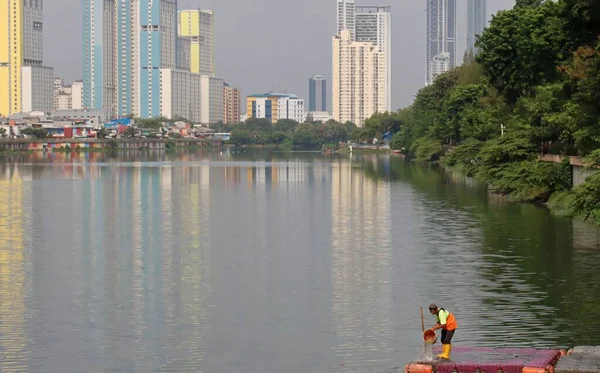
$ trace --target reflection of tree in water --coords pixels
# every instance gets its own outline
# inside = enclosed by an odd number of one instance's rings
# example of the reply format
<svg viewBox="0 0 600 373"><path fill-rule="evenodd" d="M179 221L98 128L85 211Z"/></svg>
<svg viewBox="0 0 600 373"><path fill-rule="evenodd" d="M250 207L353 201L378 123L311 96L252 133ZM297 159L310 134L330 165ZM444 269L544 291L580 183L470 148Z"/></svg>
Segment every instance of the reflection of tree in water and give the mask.
<svg viewBox="0 0 600 373"><path fill-rule="evenodd" d="M408 183L428 201L437 202L448 208L467 213L476 220L483 238L478 251L483 262L477 266L477 271L485 281L481 286L482 302L485 309L492 310L485 320L487 324L502 324L515 341L521 339L544 345L592 344L596 342L594 336L600 333L600 321L590 316L594 313L600 298L600 240L598 229L588 224L552 216L547 210L533 205L508 203L504 197L488 193L485 185L473 184L471 180L439 167L417 165L392 157L390 170L384 170L367 161L362 162L367 176L374 179L384 179ZM480 337L496 337L485 333L494 329L481 325Z"/></svg>
<svg viewBox="0 0 600 373"><path fill-rule="evenodd" d="M391 287L391 243L389 210L390 196L389 184L366 179L360 169L352 169L350 163L341 162L333 165L332 176L332 259L333 313L337 336L340 338L340 344L333 349L351 371L367 371L375 366L388 366L392 351L392 337L393 333Z"/></svg>

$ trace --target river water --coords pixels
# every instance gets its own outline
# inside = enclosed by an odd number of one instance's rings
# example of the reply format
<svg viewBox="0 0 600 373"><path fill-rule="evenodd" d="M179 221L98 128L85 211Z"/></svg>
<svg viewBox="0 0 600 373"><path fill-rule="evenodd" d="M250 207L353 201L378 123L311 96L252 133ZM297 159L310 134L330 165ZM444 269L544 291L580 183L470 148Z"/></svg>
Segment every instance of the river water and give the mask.
<svg viewBox="0 0 600 373"><path fill-rule="evenodd" d="M285 153L226 150L222 152L134 153L113 157L101 153L35 154L0 161L0 372L234 372L255 373L402 372L404 364L418 356L421 347L419 307L435 302L455 313L459 324L454 345L563 347L597 343L600 332L600 230L580 221L557 218L537 206L506 203L502 198L488 194L486 187L451 172L414 165L392 156L323 156L319 153ZM431 316L426 313L426 326L434 324Z"/></svg>

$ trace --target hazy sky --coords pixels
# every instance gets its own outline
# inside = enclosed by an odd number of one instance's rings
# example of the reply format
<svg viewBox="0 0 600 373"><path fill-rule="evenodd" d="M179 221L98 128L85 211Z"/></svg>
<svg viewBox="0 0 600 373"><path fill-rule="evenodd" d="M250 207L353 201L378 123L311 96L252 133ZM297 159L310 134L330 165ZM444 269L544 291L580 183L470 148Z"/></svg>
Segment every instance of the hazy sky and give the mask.
<svg viewBox="0 0 600 373"><path fill-rule="evenodd" d="M240 88L244 97L248 94L282 90L286 87L288 93L296 93L308 103L308 78L317 73L331 77L331 36L336 30L336 0L179 0L179 9L192 8L211 9L215 11L216 55L216 72L230 84ZM358 5L392 5L392 107L397 109L410 104L413 95L423 86L425 79L425 0L357 0ZM81 54L82 46L82 0L46 0L44 4L45 30L45 64L55 68L55 75L64 78L66 82L82 78ZM462 57L466 43L466 0L458 0L458 56ZM511 8L516 0L488 0L488 14L494 14L499 10ZM331 110L330 96L327 107Z"/></svg>

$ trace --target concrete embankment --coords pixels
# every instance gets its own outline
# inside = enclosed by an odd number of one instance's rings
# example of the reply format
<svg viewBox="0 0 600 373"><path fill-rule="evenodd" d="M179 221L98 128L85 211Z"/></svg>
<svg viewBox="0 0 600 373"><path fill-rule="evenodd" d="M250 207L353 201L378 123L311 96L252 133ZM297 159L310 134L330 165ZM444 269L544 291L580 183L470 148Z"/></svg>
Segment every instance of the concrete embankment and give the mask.
<svg viewBox="0 0 600 373"><path fill-rule="evenodd" d="M92 138L68 139L58 139L49 138L45 139L20 139L0 140L0 152L5 151L32 151L77 149L84 150L89 149L122 150L145 149L166 149L170 147L182 147L201 146L220 147L222 144L222 140L216 139L141 139L137 138L125 139L96 139Z"/></svg>

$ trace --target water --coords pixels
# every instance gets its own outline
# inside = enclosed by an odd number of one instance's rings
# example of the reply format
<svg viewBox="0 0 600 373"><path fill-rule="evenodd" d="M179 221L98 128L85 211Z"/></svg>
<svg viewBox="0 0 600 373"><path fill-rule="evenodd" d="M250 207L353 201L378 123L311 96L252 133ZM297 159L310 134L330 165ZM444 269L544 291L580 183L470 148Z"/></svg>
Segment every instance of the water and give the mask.
<svg viewBox="0 0 600 373"><path fill-rule="evenodd" d="M485 187L455 174L408 164L389 156L324 157L317 153L222 152L127 154L114 158L101 154L37 154L7 159L0 167L0 372L243 372L247 373L378 372L403 371L404 364L418 356L422 344L419 308L434 302L455 313L459 326L453 345L567 347L578 344L597 344L600 321L595 315L600 297L600 231L580 221L557 218L536 206L512 204L489 194ZM435 323L427 314L426 328Z"/></svg>
<svg viewBox="0 0 600 373"><path fill-rule="evenodd" d="M433 344L431 343L423 342L423 345L421 351L419 355L415 360L415 361L424 362L430 362L434 360L433 348Z"/></svg>

